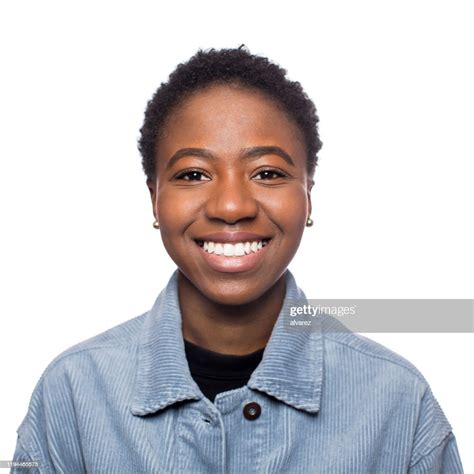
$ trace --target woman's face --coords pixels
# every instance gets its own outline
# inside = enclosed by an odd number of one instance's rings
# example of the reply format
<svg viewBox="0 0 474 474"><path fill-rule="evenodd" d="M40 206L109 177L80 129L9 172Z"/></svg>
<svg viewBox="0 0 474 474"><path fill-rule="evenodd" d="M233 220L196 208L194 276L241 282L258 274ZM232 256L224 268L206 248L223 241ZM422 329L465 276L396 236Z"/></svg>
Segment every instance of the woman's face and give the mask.
<svg viewBox="0 0 474 474"><path fill-rule="evenodd" d="M180 270L201 293L216 303L233 305L250 303L261 296L279 280L297 251L311 209L310 194L310 181L306 168L306 150L301 132L295 123L273 102L257 91L226 85L214 85L190 96L170 115L163 134L158 143L156 159L156 181L149 184L155 217L159 221L162 240L167 251Z"/></svg>

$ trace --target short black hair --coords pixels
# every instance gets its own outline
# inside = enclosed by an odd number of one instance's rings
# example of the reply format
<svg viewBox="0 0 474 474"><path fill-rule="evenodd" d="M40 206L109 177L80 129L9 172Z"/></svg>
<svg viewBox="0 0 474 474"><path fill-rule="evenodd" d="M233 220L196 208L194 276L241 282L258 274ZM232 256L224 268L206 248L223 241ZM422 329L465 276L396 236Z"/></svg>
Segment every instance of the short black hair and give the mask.
<svg viewBox="0 0 474 474"><path fill-rule="evenodd" d="M141 127L138 147L142 157L142 166L148 180L155 180L155 159L157 143L166 120L174 109L187 97L194 92L215 84L228 83L236 84L253 89L257 89L277 102L296 123L304 136L307 150L307 173L311 178L314 173L322 143L319 137L318 126L319 119L315 105L307 95L299 82L291 81L286 77L287 71L265 57L251 54L243 44L240 48L200 50L186 62L179 64L169 77L167 82L161 84L147 105L143 126Z"/></svg>

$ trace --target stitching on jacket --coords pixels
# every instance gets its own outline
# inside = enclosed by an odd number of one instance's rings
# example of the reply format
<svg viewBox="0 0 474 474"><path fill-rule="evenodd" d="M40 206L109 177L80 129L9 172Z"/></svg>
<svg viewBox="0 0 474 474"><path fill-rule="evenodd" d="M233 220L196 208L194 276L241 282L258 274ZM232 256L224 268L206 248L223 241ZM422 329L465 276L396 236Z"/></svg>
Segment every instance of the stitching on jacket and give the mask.
<svg viewBox="0 0 474 474"><path fill-rule="evenodd" d="M442 439L439 443L429 450L427 453L418 455L413 455L413 456L416 460L417 456L418 458L416 461L409 465L409 469L411 469L422 460L430 455L444 443L448 444L448 443L454 436L452 431L450 430Z"/></svg>
<svg viewBox="0 0 474 474"><path fill-rule="evenodd" d="M337 340L330 337L326 334L323 336L334 342L347 347L358 352L373 358L384 360L393 364L397 366L405 369L415 375L419 381L428 386L428 384L426 380L422 374L418 372L416 368L407 365L401 361L397 361L389 358L388 356L384 356L367 352L362 349L353 346L349 343Z"/></svg>

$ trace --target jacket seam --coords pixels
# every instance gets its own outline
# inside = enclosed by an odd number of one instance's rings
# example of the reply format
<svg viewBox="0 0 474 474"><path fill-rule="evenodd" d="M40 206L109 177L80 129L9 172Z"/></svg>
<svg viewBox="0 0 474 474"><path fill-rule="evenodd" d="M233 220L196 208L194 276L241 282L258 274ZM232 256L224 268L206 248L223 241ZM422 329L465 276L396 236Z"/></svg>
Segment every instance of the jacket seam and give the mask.
<svg viewBox="0 0 474 474"><path fill-rule="evenodd" d="M84 348L73 351L59 356L50 363L46 368L40 378L38 385L47 374L49 372L59 363L68 358L81 353L90 351L107 349L114 348L126 347L131 348L136 347L139 343L136 341L129 341L128 343L113 345L107 345L91 347Z"/></svg>
<svg viewBox="0 0 474 474"><path fill-rule="evenodd" d="M326 334L323 336L336 343L344 346L370 357L377 359L383 360L406 370L413 374L418 380L427 386L428 385L425 379L422 375L412 368L401 362L396 361L385 356L380 355L367 352L361 349L355 347L345 342L340 341L332 338Z"/></svg>
<svg viewBox="0 0 474 474"><path fill-rule="evenodd" d="M441 440L441 441L431 448L424 454L413 456L415 459L418 458L416 461L409 465L409 469L411 469L421 461L428 456L434 451L441 446L444 442L450 438L453 433L451 429Z"/></svg>
<svg viewBox="0 0 474 474"><path fill-rule="evenodd" d="M40 456L38 451L34 448L34 443L26 441L21 433L18 433L18 442L24 454L26 454L30 461L34 461L39 463L39 466L37 468L39 473L47 473L51 472L49 462L48 463L44 461L42 456ZM22 431L26 430L26 426L23 430L18 431Z"/></svg>

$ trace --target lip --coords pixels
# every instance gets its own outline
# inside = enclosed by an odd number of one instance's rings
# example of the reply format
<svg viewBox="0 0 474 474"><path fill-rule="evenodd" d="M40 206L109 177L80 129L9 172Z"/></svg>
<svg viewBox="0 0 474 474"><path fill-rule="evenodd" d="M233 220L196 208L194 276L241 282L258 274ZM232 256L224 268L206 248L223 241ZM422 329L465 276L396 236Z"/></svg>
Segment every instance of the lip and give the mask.
<svg viewBox="0 0 474 474"><path fill-rule="evenodd" d="M220 233L215 233L203 235L198 237L194 238L195 241L209 241L223 243L250 242L255 241L268 240L272 237L261 234L246 232L218 232Z"/></svg>
<svg viewBox="0 0 474 474"><path fill-rule="evenodd" d="M272 240L269 240L265 246L257 252L242 256L226 257L209 253L206 251L195 242L197 250L200 254L206 265L215 271L225 273L234 273L250 271L259 266L260 266L264 258L268 258L266 254L268 253L268 247L271 247ZM257 234L244 234L247 236L251 235L253 240ZM231 241L218 240L218 242L229 243L233 241ZM237 233L233 235L240 234L239 239L241 239L244 233ZM257 240L265 240L260 235ZM243 241L238 239L234 241L242 242ZM209 239L209 235L205 237Z"/></svg>

